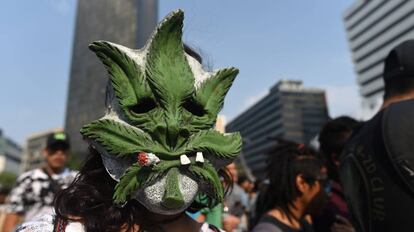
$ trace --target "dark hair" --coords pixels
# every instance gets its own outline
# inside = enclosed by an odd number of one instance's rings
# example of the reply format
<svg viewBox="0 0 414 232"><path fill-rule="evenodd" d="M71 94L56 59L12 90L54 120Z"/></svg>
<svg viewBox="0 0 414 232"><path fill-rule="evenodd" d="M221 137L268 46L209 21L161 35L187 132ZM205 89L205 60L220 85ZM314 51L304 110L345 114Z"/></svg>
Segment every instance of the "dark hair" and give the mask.
<svg viewBox="0 0 414 232"><path fill-rule="evenodd" d="M203 63L203 60L200 54L198 53L192 48L188 45L187 44L183 44L184 50L186 53L195 59L201 64Z"/></svg>
<svg viewBox="0 0 414 232"><path fill-rule="evenodd" d="M241 175L243 176L239 176L238 178L238 181L237 182L240 187L245 181L252 182L247 176Z"/></svg>
<svg viewBox="0 0 414 232"><path fill-rule="evenodd" d="M394 77L396 78L388 79L384 80L384 100L386 100L393 97L404 95L409 93L414 92L414 77L409 77L411 78L405 77Z"/></svg>
<svg viewBox="0 0 414 232"><path fill-rule="evenodd" d="M145 227L148 222L143 220L146 210L142 205L135 201L130 201L122 208L113 204L112 199L114 190L116 183L107 173L104 167L99 153L90 148L90 155L83 167L81 169L77 177L69 187L59 192L55 199L54 205L57 217L66 220L70 220L74 217L80 218L87 232L110 231L118 231L123 225L127 224L130 231L135 223Z"/></svg>
<svg viewBox="0 0 414 232"><path fill-rule="evenodd" d="M118 183L112 179L107 172L102 162L100 154L95 149L90 149L90 155L74 181L65 189L59 192L55 199L54 205L57 217L58 218L70 221L74 218L79 218L87 232L117 232L122 228L128 231L132 231L134 225L139 225L141 231L163 231L159 226L160 222L153 220L152 215L155 215L150 212L136 200L131 200L123 207L118 206L113 203L113 196L115 185ZM218 172L225 182L225 186L231 186L231 178L221 168ZM194 202L187 210L195 212L207 206L198 202ZM228 188L224 189L227 193ZM212 200L208 197L206 200ZM210 202L205 204L211 204Z"/></svg>
<svg viewBox="0 0 414 232"><path fill-rule="evenodd" d="M323 127L319 135L320 150L326 163L328 171L328 177L336 181L339 181L338 172L334 162L338 159L342 152L353 130L358 123L358 121L350 117L346 116L342 116L331 120L326 123Z"/></svg>
<svg viewBox="0 0 414 232"><path fill-rule="evenodd" d="M311 150L303 146L304 145L290 142L285 142L278 145L269 153L268 169L267 167L269 184L260 194L256 208L256 217L255 222L257 223L261 216L270 210L276 208L282 211L287 216L288 220L292 220L292 216L291 207L294 207L293 203L297 197L301 197L301 192L297 189L296 182L296 178L299 174L308 183L312 185L314 184L320 174L321 166L321 162L316 158L316 154Z"/></svg>

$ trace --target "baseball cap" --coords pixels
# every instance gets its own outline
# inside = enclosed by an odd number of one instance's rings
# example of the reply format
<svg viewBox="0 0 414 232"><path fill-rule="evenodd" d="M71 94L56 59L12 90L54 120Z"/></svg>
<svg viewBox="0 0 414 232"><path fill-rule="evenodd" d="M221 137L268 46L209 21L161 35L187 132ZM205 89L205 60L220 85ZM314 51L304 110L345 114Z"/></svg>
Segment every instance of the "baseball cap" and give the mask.
<svg viewBox="0 0 414 232"><path fill-rule="evenodd" d="M393 78L407 78L414 77L414 40L406 40L395 47L390 51L384 62L384 73L383 77L385 81Z"/></svg>
<svg viewBox="0 0 414 232"><path fill-rule="evenodd" d="M66 133L62 132L52 132L54 133L49 134L47 139L46 146L47 149L55 149L55 150L59 148L64 150L68 150L70 148L70 144L68 135Z"/></svg>

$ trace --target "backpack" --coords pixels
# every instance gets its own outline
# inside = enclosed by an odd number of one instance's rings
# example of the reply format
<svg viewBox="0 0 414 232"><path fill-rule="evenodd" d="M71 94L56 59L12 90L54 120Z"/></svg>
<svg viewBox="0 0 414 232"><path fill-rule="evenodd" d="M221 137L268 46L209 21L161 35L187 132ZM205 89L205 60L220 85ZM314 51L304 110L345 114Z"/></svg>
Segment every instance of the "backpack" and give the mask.
<svg viewBox="0 0 414 232"><path fill-rule="evenodd" d="M392 104L384 110L384 114L382 122L383 138L388 157L390 162L407 188L414 194L414 100L407 100L409 101L404 101L394 104Z"/></svg>
<svg viewBox="0 0 414 232"><path fill-rule="evenodd" d="M340 159L341 163L339 172L344 191L356 230L364 232L411 231L414 226L414 221L412 217L414 210L414 118L414 100L410 100L393 104L377 114L370 120L358 128L353 134ZM413 212L403 210L413 208Z"/></svg>

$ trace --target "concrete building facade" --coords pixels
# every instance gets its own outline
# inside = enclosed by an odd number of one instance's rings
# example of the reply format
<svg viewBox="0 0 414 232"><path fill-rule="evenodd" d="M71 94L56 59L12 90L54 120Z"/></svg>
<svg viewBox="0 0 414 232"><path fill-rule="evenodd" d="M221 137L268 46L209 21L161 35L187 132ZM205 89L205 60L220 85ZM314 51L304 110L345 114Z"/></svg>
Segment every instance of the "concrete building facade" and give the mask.
<svg viewBox="0 0 414 232"><path fill-rule="evenodd" d="M358 0L345 11L343 16L355 71L362 98L362 114L367 118L373 115L379 108L382 103L383 91L384 84L382 79L383 65L383 61L391 49L402 41L414 38L414 1L400 0L387 1L387 0L366 1Z"/></svg>
<svg viewBox="0 0 414 232"><path fill-rule="evenodd" d="M20 145L8 138L3 135L2 130L0 130L0 173L3 172L9 172L17 174L21 173L20 172L20 166L22 153L22 149Z"/></svg>
<svg viewBox="0 0 414 232"><path fill-rule="evenodd" d="M105 107L105 92L108 79L106 70L95 54L88 49L88 45L92 42L98 40L105 40L120 44L132 48L138 48L144 45L147 39L157 23L158 4L157 0L125 0L121 1L105 0L78 0L75 34L73 47L71 69L66 112L65 127L65 131L69 134L72 144L72 152L79 157L85 156L88 151L87 146L80 135L79 131L82 126L104 115Z"/></svg>
<svg viewBox="0 0 414 232"><path fill-rule="evenodd" d="M303 143L307 143L318 134L322 126L328 119L328 112L324 90L305 88L301 81L282 80L270 89L269 93L258 102L231 121L226 127L226 132L240 131L244 141L242 153L244 159L254 176L258 178L263 178L265 172L267 153L276 143L274 139L278 138Z"/></svg>
<svg viewBox="0 0 414 232"><path fill-rule="evenodd" d="M29 136L26 141L26 145L22 159L21 168L20 166L21 172L25 172L31 170L41 167L45 164L45 160L42 153L46 146L47 138L51 133L63 131L63 128L56 128L54 129L47 130L40 132L36 133Z"/></svg>

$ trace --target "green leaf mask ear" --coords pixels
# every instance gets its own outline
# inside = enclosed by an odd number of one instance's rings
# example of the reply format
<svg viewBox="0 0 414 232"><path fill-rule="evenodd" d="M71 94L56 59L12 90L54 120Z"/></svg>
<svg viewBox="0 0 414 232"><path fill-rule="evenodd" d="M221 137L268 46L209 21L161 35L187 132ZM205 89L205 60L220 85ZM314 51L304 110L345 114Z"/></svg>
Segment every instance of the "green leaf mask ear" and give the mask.
<svg viewBox="0 0 414 232"><path fill-rule="evenodd" d="M187 151L207 151L211 155L217 158L227 159L229 158L233 159L240 153L242 145L241 137L239 133L230 133L225 135L217 131L213 130L208 130L204 131L201 131L192 135L189 140L187 148Z"/></svg>
<svg viewBox="0 0 414 232"><path fill-rule="evenodd" d="M146 63L146 71L149 82L154 93L161 105L165 108L167 107L176 108L180 105L182 101L192 94L194 90L194 77L185 55L182 40L181 41L184 15L182 11L178 10L166 17L156 31L149 46Z"/></svg>
<svg viewBox="0 0 414 232"><path fill-rule="evenodd" d="M215 199L219 202L223 201L224 195L224 191L219 177L216 170L215 169L209 162L205 162L202 166L198 166L194 165L189 167L189 171L198 179L205 182L212 188L214 194L213 199Z"/></svg>
<svg viewBox="0 0 414 232"><path fill-rule="evenodd" d="M144 75L137 63L130 58L128 54L120 50L117 46L105 41L97 41L92 43L89 47L99 57L111 76L112 85L119 100L120 105L123 107L130 107L138 103L139 100L152 96L151 90L145 80Z"/></svg>
<svg viewBox="0 0 414 232"><path fill-rule="evenodd" d="M85 136L98 142L111 154L121 156L129 155L134 154L140 151L145 151L154 147L154 143L148 135L137 129L131 126L120 123L113 120L107 119L100 119L93 122L84 126L81 130L81 134Z"/></svg>
<svg viewBox="0 0 414 232"><path fill-rule="evenodd" d="M195 96L196 100L202 104L205 108L211 117L215 118L221 109L223 105L225 97L227 93L239 71L235 68L229 68L227 69L223 69L218 71L210 78L201 83L200 87L197 90Z"/></svg>

